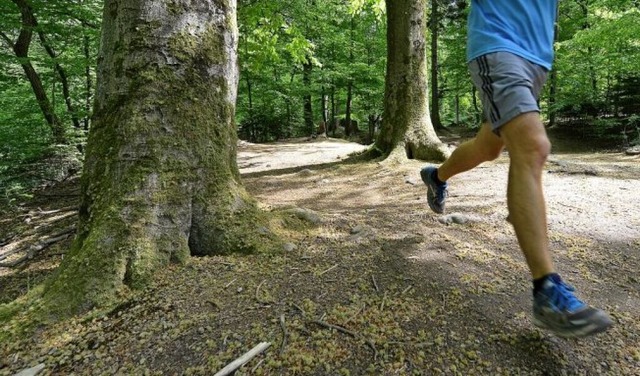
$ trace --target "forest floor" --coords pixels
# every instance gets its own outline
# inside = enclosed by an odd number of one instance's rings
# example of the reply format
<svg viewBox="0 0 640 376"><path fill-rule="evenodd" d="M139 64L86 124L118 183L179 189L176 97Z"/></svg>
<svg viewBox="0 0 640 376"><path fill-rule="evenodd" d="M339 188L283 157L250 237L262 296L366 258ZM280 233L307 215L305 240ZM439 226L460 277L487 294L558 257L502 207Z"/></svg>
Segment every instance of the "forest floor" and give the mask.
<svg viewBox="0 0 640 376"><path fill-rule="evenodd" d="M11 375L25 368L44 365L43 375L184 374L210 375L263 341L272 345L237 371L238 375L640 375L640 163L640 158L614 151L566 149L559 139L546 167L544 181L548 206L550 240L558 270L588 303L607 310L616 324L608 332L581 340L564 340L534 327L531 322L531 281L507 218L506 187L508 155L451 179L447 210L465 223L454 223L451 216L433 214L426 205L426 191L418 173L424 163L415 160L395 167L375 162L352 164L340 162L349 154L364 147L332 138L259 145L240 142L238 161L245 185L267 211L285 207L303 208L315 224L302 232L292 233L280 254L194 258L185 265L174 265L160 271L151 285L108 312L95 312L44 328L25 341L0 344L0 375ZM10 302L35 286L54 270L69 245L78 202L79 183L76 178L42 190L30 201L0 212L0 255L16 249L16 253L2 262L16 261L29 248L34 256L18 268L0 268L0 303Z"/></svg>

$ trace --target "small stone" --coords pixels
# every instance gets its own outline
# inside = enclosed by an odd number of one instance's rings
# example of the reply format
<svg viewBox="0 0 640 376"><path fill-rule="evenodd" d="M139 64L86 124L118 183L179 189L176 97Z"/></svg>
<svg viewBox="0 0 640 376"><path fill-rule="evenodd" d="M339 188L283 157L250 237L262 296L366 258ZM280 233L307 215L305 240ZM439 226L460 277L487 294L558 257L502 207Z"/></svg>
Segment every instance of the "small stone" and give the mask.
<svg viewBox="0 0 640 376"><path fill-rule="evenodd" d="M314 224L320 224L322 220L318 214L312 210L295 207L295 208L288 209L283 212L287 213L292 214L300 219L305 220Z"/></svg>
<svg viewBox="0 0 640 376"><path fill-rule="evenodd" d="M205 332L205 331L204 327L199 327L197 330L199 334L204 334Z"/></svg>
<svg viewBox="0 0 640 376"><path fill-rule="evenodd" d="M640 155L640 145L638 145L633 147L632 147L625 150L625 154L628 155Z"/></svg>
<svg viewBox="0 0 640 376"><path fill-rule="evenodd" d="M408 176L405 176L404 179L405 179L405 183L412 185L417 185L417 182L412 178Z"/></svg>
<svg viewBox="0 0 640 376"><path fill-rule="evenodd" d="M23 370L15 374L14 376L33 376L37 375L45 369L45 365L46 364L42 363L36 366L26 369Z"/></svg>
<svg viewBox="0 0 640 376"><path fill-rule="evenodd" d="M287 252L291 252L297 249L297 246L295 244L288 242L290 243L286 243L283 245L283 249Z"/></svg>
<svg viewBox="0 0 640 376"><path fill-rule="evenodd" d="M243 290L243 288L242 287L238 287L237 292L237 293L241 293Z"/></svg>

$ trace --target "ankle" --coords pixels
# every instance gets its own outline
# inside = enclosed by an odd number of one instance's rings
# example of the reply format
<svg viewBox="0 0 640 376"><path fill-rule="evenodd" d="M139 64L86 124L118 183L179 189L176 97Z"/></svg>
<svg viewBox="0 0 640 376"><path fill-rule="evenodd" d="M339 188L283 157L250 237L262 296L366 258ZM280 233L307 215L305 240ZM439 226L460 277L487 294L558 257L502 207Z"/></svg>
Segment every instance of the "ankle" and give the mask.
<svg viewBox="0 0 640 376"><path fill-rule="evenodd" d="M551 279L551 281L556 282L554 283L561 282L562 280L558 273L553 272L536 279L533 279L533 291L534 297L537 292L541 290L546 280Z"/></svg>
<svg viewBox="0 0 640 376"><path fill-rule="evenodd" d="M439 169L435 169L432 174L432 178L438 185L442 185L446 184L446 180L444 181L439 178L438 173Z"/></svg>

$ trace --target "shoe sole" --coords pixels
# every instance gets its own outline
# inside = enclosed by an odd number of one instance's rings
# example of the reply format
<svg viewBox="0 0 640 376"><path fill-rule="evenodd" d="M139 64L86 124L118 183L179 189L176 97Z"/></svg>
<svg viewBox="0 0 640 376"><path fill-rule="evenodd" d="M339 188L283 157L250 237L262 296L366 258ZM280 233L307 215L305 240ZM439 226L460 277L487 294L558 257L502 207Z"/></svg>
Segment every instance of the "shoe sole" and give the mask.
<svg viewBox="0 0 640 376"><path fill-rule="evenodd" d="M533 324L539 328L547 330L560 337L565 338L581 338L593 335L607 331L612 325L612 323L606 323L605 325L593 326L586 326L582 328L576 328L570 329L564 328L560 328L549 325L534 316L533 320Z"/></svg>

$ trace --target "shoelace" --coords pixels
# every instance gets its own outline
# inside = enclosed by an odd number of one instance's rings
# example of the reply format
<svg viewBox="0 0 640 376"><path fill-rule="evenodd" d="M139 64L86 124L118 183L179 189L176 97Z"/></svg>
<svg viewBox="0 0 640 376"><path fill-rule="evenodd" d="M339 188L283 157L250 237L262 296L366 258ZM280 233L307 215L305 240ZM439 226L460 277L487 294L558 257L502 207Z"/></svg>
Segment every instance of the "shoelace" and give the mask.
<svg viewBox="0 0 640 376"><path fill-rule="evenodd" d="M576 289L572 286L568 285L563 282L555 282L555 289L553 289L553 293L550 297L552 304L562 311L567 310L574 311L582 307L585 304L572 293Z"/></svg>
<svg viewBox="0 0 640 376"><path fill-rule="evenodd" d="M443 186L439 186L436 191L436 198L438 201L439 202L443 202L448 195L447 186L445 183Z"/></svg>

